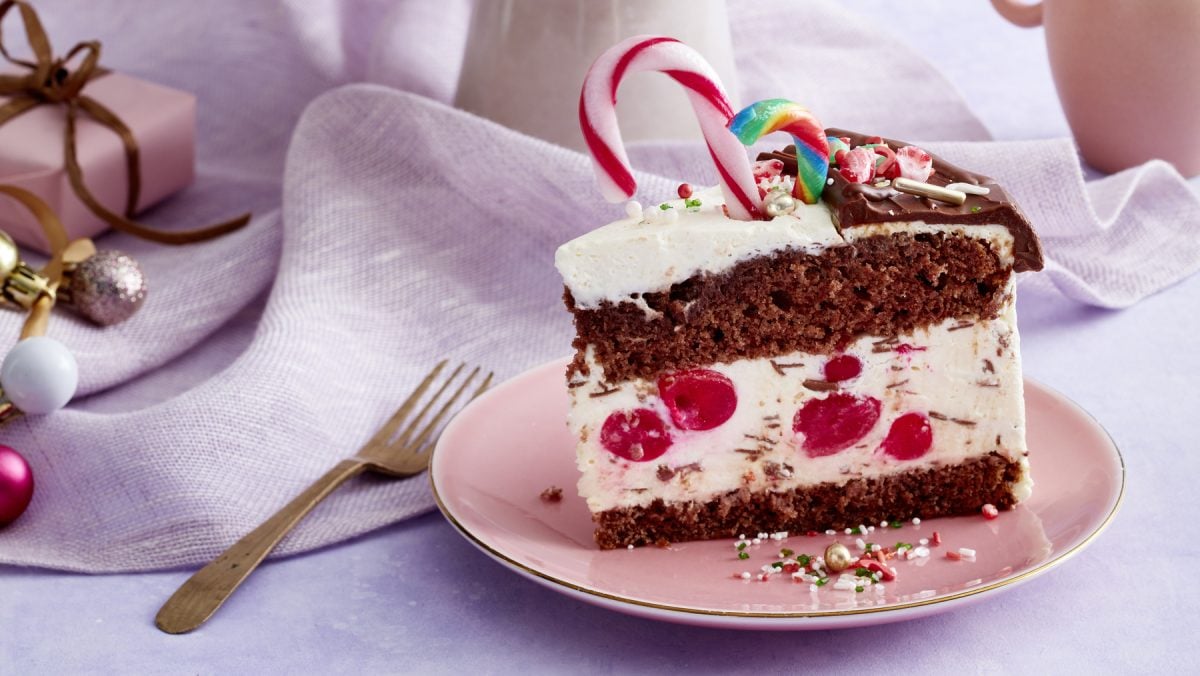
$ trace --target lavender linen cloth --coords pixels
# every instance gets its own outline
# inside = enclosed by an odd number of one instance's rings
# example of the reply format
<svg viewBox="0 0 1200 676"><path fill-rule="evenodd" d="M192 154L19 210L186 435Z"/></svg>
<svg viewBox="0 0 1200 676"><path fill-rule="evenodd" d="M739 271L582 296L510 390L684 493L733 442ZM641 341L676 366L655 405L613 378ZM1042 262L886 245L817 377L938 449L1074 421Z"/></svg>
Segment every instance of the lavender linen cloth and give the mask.
<svg viewBox="0 0 1200 676"><path fill-rule="evenodd" d="M140 259L154 288L142 312L123 326L102 330L56 315L49 333L68 344L81 362L81 397L67 410L0 428L0 442L21 449L34 467L39 489L26 516L0 533L0 562L94 572L149 569L200 563L217 554L366 439L436 359L448 356L486 365L505 376L566 352L571 334L551 256L557 244L621 213L598 198L586 158L449 108L470 6L462 0L175 4L63 0L38 4L58 45L94 37L105 41L105 65L196 92L200 100L200 178L194 187L145 216L159 227L191 226L249 207L257 213L250 228L225 238L180 251L109 235L100 245L126 250ZM955 161L993 174L1012 189L1040 230L1051 258L1047 273L1027 278L1025 288L1106 307L1123 307L1194 272L1200 264L1200 243L1185 228L1200 219L1200 203L1183 179L1156 163L1085 185L1070 142L994 143L944 79L897 40L831 3L744 3L731 13L745 100L784 95L810 103L828 123L922 141ZM397 482L364 477L328 499L280 547L283 555L330 544L429 509L432 503L424 477ZM699 146L645 143L632 151L644 199L670 194L679 181L712 182L712 170ZM760 27L780 18L813 26L803 68L791 66L758 37ZM4 334L16 337L20 316L0 316Z"/></svg>

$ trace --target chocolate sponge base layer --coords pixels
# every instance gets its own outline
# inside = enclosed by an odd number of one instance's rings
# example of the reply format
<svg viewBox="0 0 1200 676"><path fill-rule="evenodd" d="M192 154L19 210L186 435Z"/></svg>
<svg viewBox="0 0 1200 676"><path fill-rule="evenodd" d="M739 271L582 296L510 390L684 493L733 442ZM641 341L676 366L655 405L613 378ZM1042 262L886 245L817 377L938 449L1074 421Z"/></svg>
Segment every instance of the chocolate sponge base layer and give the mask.
<svg viewBox="0 0 1200 676"><path fill-rule="evenodd" d="M782 492L737 490L707 502L664 503L660 498L645 507L618 508L594 514L596 543L603 549L661 543L736 537L740 534L785 531L796 533L848 528L885 521L977 514L986 503L1006 510L1016 505L1011 486L1023 476L1020 463L995 452L954 465L917 469L880 477L852 479L844 484L823 483Z"/></svg>

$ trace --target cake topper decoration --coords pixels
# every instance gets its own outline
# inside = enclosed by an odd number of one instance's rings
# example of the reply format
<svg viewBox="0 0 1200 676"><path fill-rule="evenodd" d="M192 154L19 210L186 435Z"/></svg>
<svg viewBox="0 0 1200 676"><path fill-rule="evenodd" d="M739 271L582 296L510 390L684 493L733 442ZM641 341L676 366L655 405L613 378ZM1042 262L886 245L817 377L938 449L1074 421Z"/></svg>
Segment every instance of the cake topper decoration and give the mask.
<svg viewBox="0 0 1200 676"><path fill-rule="evenodd" d="M768 99L754 103L740 111L729 121L728 128L742 144L749 146L767 134L778 131L787 132L793 137L797 154L798 172L792 195L808 204L816 204L825 186L829 167L829 144L823 126L807 108L786 99Z"/></svg>
<svg viewBox="0 0 1200 676"><path fill-rule="evenodd" d="M585 78L581 92L579 113L581 129L591 155L599 186L604 197L611 202L627 201L632 197L637 187L623 142L616 116L617 90L624 76L630 73L648 71L662 72L683 86L694 110L719 176L729 215L737 220L752 220L760 217L758 192L748 157L740 142L726 127L733 114L730 102L715 70L694 50L671 37L641 35L624 40L606 51L593 63Z"/></svg>

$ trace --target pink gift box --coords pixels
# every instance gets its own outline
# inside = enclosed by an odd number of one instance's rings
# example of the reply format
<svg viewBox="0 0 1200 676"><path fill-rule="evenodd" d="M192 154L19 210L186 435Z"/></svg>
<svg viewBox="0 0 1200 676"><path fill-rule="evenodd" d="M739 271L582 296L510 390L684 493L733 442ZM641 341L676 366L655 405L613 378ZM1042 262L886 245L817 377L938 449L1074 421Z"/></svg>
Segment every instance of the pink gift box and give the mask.
<svg viewBox="0 0 1200 676"><path fill-rule="evenodd" d="M111 71L91 79L82 92L108 108L130 128L140 150L141 188L137 209L143 210L193 182L196 98L191 94ZM108 229L108 225L85 206L74 193L64 166L64 137L66 125L66 107L49 103L38 106L0 126L0 182L25 188L45 200L59 216L71 239L96 236ZM123 213L127 196L126 152L119 136L81 111L77 116L76 152L87 188L101 204L116 214ZM47 253L47 243L36 220L13 200L0 199L0 226L20 244ZM9 99L0 96L0 106Z"/></svg>

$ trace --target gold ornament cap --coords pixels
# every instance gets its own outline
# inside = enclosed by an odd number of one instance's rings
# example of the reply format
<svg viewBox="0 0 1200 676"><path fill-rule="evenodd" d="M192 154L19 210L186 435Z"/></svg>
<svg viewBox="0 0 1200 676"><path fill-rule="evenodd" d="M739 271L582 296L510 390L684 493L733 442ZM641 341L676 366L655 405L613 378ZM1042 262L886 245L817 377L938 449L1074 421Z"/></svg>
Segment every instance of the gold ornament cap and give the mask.
<svg viewBox="0 0 1200 676"><path fill-rule="evenodd" d="M21 264L19 249L13 240L6 232L0 231L0 276L6 277Z"/></svg>

